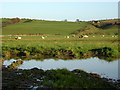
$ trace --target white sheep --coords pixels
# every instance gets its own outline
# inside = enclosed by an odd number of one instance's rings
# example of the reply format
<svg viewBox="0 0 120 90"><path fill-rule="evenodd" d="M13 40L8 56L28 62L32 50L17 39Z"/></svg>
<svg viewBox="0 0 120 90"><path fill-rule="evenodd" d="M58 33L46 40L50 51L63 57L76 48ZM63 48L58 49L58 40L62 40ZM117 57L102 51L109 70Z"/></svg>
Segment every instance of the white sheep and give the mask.
<svg viewBox="0 0 120 90"><path fill-rule="evenodd" d="M86 38L89 36L85 35L82 37Z"/></svg>
<svg viewBox="0 0 120 90"><path fill-rule="evenodd" d="M21 40L21 37L17 36L19 37L15 37L16 40Z"/></svg>
<svg viewBox="0 0 120 90"><path fill-rule="evenodd" d="M42 39L45 39L44 35L43 37L42 35Z"/></svg>
<svg viewBox="0 0 120 90"><path fill-rule="evenodd" d="M68 38L69 38L69 36L65 37Z"/></svg>
<svg viewBox="0 0 120 90"><path fill-rule="evenodd" d="M88 38L88 36L86 35L83 35L79 36L79 38Z"/></svg>

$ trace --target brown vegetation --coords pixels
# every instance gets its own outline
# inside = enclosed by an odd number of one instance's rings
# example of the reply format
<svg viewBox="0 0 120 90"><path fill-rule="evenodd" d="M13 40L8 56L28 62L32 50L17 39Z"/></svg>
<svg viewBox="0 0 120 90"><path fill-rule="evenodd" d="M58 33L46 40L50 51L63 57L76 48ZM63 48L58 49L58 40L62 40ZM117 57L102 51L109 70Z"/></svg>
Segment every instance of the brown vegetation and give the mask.
<svg viewBox="0 0 120 90"><path fill-rule="evenodd" d="M12 19L2 23L2 27L6 26L10 24L14 24L20 22L20 19L18 18L14 18Z"/></svg>

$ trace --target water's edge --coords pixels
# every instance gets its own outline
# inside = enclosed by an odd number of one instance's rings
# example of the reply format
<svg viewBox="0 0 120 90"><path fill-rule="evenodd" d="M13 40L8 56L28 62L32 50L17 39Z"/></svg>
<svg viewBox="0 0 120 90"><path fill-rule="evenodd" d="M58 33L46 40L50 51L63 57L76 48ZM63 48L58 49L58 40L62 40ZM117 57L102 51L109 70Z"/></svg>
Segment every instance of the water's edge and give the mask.
<svg viewBox="0 0 120 90"><path fill-rule="evenodd" d="M108 62L104 60L97 58L87 58L89 59L75 60L64 60L60 59L58 60L50 59L46 59L42 61L34 60L36 59L26 61L18 62L16 63L18 64L14 64L10 67L14 68L14 66L18 65L17 68L20 69L29 69L36 68L46 70L55 69L59 69L57 68L61 69L65 68L71 71L76 69L80 69L85 71L89 73L96 73L100 75L101 75L101 77L116 79L118 79L118 60L112 62ZM3 64L3 65L8 66L9 66L15 61L17 60L12 59L10 60L5 60Z"/></svg>

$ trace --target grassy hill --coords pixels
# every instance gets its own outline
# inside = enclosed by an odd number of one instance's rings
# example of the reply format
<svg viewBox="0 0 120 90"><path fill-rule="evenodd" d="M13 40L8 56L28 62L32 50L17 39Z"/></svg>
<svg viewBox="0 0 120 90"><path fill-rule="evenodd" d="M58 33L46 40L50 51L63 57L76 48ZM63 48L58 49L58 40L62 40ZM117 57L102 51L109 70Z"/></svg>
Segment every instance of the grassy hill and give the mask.
<svg viewBox="0 0 120 90"><path fill-rule="evenodd" d="M75 31L86 26L88 24L84 22L80 23L81 22L71 22L55 21L45 21L37 20L33 20L29 22L25 22L25 20L21 20L19 23L11 24L4 27L3 28L3 35L7 35L12 34L10 35L19 34L39 34L37 33L46 34L70 34L70 33Z"/></svg>
<svg viewBox="0 0 120 90"><path fill-rule="evenodd" d="M21 19L20 22L12 24L7 24L7 25L3 27L2 32L3 35L8 35L25 34L58 34L62 35L77 34L118 34L118 25L111 23L113 24L105 24L103 23L108 23L110 22L110 19L108 22L104 20L104 22L103 20L101 24L99 24L97 25L101 27L98 27L88 22L73 22L57 21L49 21L30 19ZM5 18L3 19L2 20L3 24L4 23L10 20L9 18ZM114 19L113 21L115 21ZM112 22L112 19L111 21Z"/></svg>
<svg viewBox="0 0 120 90"><path fill-rule="evenodd" d="M113 33L117 35L118 33L118 25L109 25L111 26L106 26L102 31L103 33L112 34L113 34Z"/></svg>

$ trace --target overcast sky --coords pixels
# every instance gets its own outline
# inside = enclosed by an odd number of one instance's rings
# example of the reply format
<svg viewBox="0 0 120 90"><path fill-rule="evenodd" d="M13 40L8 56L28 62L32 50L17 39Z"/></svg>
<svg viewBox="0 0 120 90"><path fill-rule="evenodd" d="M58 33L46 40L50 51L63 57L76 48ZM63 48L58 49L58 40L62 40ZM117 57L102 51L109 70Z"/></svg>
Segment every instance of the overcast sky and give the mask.
<svg viewBox="0 0 120 90"><path fill-rule="evenodd" d="M91 20L104 19L117 18L118 16L118 2L115 1L117 0L108 0L112 2L46 2L37 2L36 0L33 2L28 2L25 0L23 0L27 2L8 2L5 0L6 1L2 2L2 17L6 17L11 18L15 17L24 18L33 18L37 19L52 20L60 20L68 19L70 21L75 21L75 19L86 20ZM97 0L99 1L101 0Z"/></svg>

